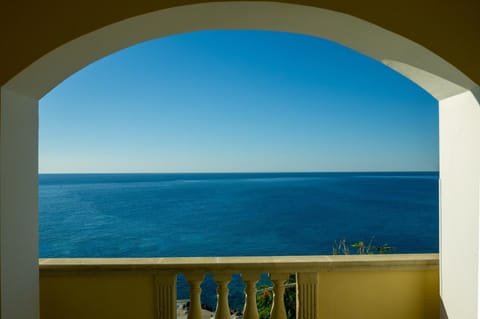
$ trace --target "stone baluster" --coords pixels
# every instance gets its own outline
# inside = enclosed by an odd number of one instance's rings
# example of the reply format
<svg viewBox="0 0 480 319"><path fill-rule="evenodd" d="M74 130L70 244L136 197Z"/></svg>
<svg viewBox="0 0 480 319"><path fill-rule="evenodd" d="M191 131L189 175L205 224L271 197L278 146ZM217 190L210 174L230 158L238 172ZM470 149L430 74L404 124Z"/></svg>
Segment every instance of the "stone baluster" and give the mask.
<svg viewBox="0 0 480 319"><path fill-rule="evenodd" d="M285 281L287 281L289 277L289 273L274 273L269 275L270 279L274 283L273 291L274 295L273 296L273 303L271 313L271 319L287 319L284 301L285 285Z"/></svg>
<svg viewBox="0 0 480 319"><path fill-rule="evenodd" d="M201 298L200 300L201 290L200 286L204 278L204 274L193 273L186 275L186 279L190 286L190 304L188 316L188 319L202 319Z"/></svg>
<svg viewBox="0 0 480 319"><path fill-rule="evenodd" d="M228 296L229 292L228 285L231 279L231 275L227 274L214 274L214 280L217 285L217 305L216 310L215 319L230 319L230 311L228 301Z"/></svg>
<svg viewBox="0 0 480 319"><path fill-rule="evenodd" d="M154 278L155 278L155 291L156 295L155 312L155 319L176 319L176 274L156 274Z"/></svg>
<svg viewBox="0 0 480 319"><path fill-rule="evenodd" d="M319 319L318 298L318 273L298 273L297 276L297 319Z"/></svg>
<svg viewBox="0 0 480 319"><path fill-rule="evenodd" d="M241 274L241 275L245 284L245 305L243 315L243 319L259 319L259 316L256 301L256 284L259 279L259 273L251 273L245 272Z"/></svg>

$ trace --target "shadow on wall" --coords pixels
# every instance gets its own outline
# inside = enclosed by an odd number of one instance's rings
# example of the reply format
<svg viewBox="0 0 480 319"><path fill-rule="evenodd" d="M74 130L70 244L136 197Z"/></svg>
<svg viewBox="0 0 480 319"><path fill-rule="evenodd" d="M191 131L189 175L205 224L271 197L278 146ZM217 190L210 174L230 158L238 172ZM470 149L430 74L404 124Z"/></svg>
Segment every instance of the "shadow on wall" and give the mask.
<svg viewBox="0 0 480 319"><path fill-rule="evenodd" d="M443 303L443 301L440 297L440 319L448 319L447 313L446 312L445 307Z"/></svg>
<svg viewBox="0 0 480 319"><path fill-rule="evenodd" d="M480 86L476 86L478 87L473 88L471 91L474 96L479 103L478 103L480 106Z"/></svg>

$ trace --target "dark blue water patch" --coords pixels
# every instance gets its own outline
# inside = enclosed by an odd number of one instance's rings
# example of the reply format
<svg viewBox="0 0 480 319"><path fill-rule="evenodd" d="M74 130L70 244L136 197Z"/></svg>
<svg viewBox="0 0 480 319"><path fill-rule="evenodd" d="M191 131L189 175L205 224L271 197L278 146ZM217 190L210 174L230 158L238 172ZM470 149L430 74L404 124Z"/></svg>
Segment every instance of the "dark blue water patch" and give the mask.
<svg viewBox="0 0 480 319"><path fill-rule="evenodd" d="M248 182L255 181L259 182L292 181L318 178L325 179L332 178L336 180L343 178L373 178L377 179L382 178L405 178L409 179L416 178L426 179L424 178L438 179L438 172L334 172L290 172L272 173L269 172L265 173L131 173L79 174L39 174L39 185L59 185L84 184L133 183L171 181L185 182L214 181L226 180L231 181L244 181Z"/></svg>
<svg viewBox="0 0 480 319"><path fill-rule="evenodd" d="M161 257L194 256L304 255L329 254L334 240L344 238L350 241L365 240L374 236L377 241L393 245L398 253L438 252L438 173L389 173L269 173L195 174L62 174L40 175L40 257Z"/></svg>

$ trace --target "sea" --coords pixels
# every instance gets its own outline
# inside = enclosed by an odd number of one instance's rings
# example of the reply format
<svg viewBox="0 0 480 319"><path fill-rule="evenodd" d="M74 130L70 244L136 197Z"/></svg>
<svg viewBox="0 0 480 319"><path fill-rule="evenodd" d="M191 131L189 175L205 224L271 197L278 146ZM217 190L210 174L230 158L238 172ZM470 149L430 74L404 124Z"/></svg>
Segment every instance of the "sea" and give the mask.
<svg viewBox="0 0 480 319"><path fill-rule="evenodd" d="M39 174L39 210L40 258L69 257L154 257L324 255L332 254L335 241L344 240L352 244L359 241L392 247L394 253L427 253L438 252L439 239L438 202L438 172L378 172L336 173L192 173L124 174ZM231 284L231 307L240 308L243 301L242 284L237 274ZM203 284L202 302L211 307L215 305L215 285L209 275ZM177 281L178 299L188 298L188 286L181 274Z"/></svg>

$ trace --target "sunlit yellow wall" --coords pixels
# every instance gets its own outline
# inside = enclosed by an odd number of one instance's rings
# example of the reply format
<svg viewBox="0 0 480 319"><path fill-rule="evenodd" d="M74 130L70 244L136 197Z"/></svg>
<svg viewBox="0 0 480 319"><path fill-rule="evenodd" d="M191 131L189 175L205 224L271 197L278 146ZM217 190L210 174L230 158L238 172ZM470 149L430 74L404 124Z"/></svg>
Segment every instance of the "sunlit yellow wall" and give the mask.
<svg viewBox="0 0 480 319"><path fill-rule="evenodd" d="M51 276L40 275L40 307L42 319L104 319L108 318L123 319L139 319L154 318L154 282L152 274L91 274Z"/></svg>
<svg viewBox="0 0 480 319"><path fill-rule="evenodd" d="M435 319L439 318L439 275L438 270L427 270L423 271L384 271L341 272L319 273L319 303L318 308L322 318L335 319Z"/></svg>

